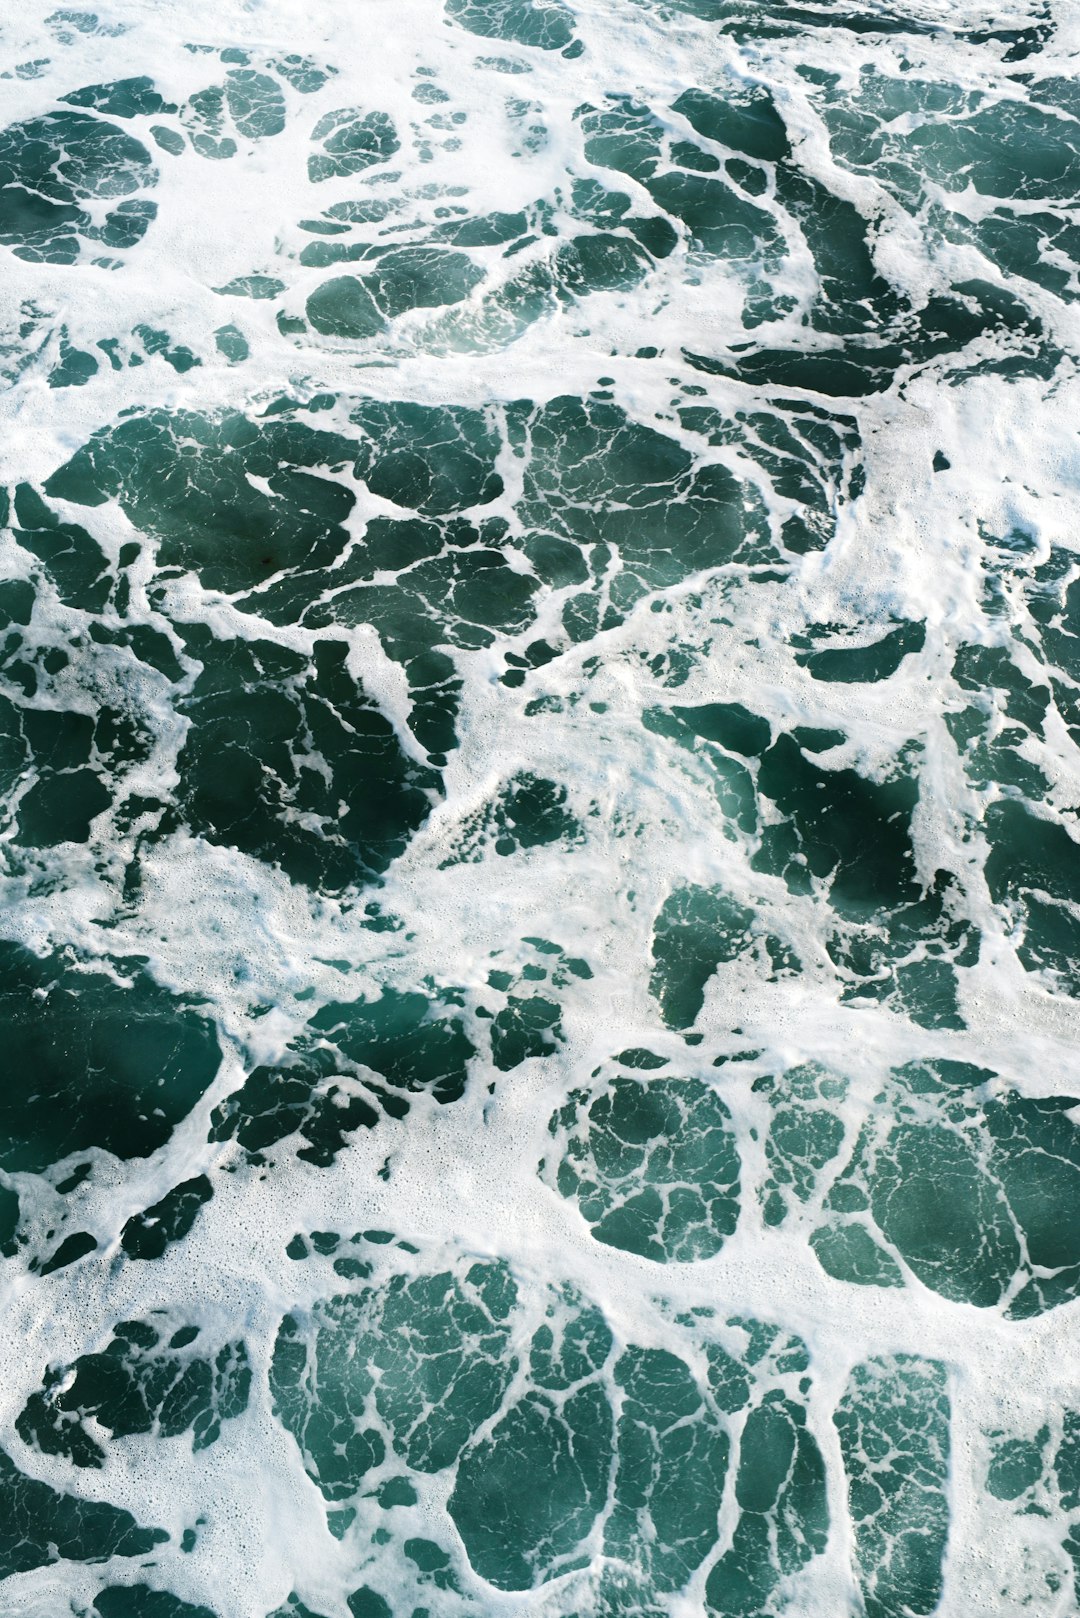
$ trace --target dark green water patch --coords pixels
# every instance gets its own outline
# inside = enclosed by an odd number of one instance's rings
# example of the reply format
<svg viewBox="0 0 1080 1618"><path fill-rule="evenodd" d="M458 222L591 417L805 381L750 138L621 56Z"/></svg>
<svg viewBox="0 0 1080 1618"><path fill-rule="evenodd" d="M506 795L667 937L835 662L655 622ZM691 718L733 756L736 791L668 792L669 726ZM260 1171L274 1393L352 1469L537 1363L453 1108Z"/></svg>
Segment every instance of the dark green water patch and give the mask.
<svg viewBox="0 0 1080 1618"><path fill-rule="evenodd" d="M191 95L180 111L180 119L186 130L193 151L207 160L222 161L234 157L238 150L238 140L257 141L280 134L286 124L286 103L281 87L273 75L237 65L227 72L224 83L209 85ZM165 126L155 126L154 134L165 150L177 151L176 141L184 138Z"/></svg>
<svg viewBox="0 0 1080 1618"><path fill-rule="evenodd" d="M946 713L946 722L969 779L981 794L1003 788L1011 797L1015 791L1037 808L1051 794L1051 781L1032 756L1044 738L1044 728L1054 697L1050 683L1036 683L1014 662L1014 655L1023 651L1017 644L1013 648L969 645L958 648L952 673L966 705ZM1009 813L997 824L1003 847L993 869L997 880L1002 866L1007 870L1013 853L1021 855L1025 840L1022 834L1013 841L1008 834ZM1007 878L995 895L999 903L1007 902L1012 884ZM1020 957L1031 970L1035 964L1025 949ZM999 809L990 816L994 826ZM1024 826L1022 809L1017 824Z"/></svg>
<svg viewBox="0 0 1080 1618"><path fill-rule="evenodd" d="M322 148L308 157L308 177L313 182L359 173L373 165L386 161L401 148L393 121L383 112L365 112L360 108L342 108L324 114L316 124L311 139Z"/></svg>
<svg viewBox="0 0 1080 1618"><path fill-rule="evenodd" d="M759 757L771 740L771 728L768 721L753 713L740 704L728 702L708 704L692 707L674 707L670 712L697 737L717 743L726 749L746 758Z"/></svg>
<svg viewBox="0 0 1080 1618"><path fill-rule="evenodd" d="M376 336L385 329L385 317L376 304L370 290L361 280L353 276L338 276L324 282L308 297L306 305L307 318L316 331L325 336L355 340Z"/></svg>
<svg viewBox="0 0 1080 1618"><path fill-rule="evenodd" d="M836 1157L846 1135L840 1109L848 1090L847 1080L813 1062L792 1067L780 1075L767 1075L754 1082L753 1091L766 1097L773 1111L765 1146L768 1173L760 1189L764 1220L770 1226L781 1226L794 1205L807 1203L816 1192L820 1171Z"/></svg>
<svg viewBox="0 0 1080 1618"><path fill-rule="evenodd" d="M20 1199L14 1187L7 1184L0 1184L0 1256L13 1257L17 1251L16 1234L18 1230L20 1214Z"/></svg>
<svg viewBox="0 0 1080 1618"><path fill-rule="evenodd" d="M162 1328L138 1319L118 1324L104 1351L81 1356L70 1366L49 1367L41 1391L30 1396L15 1425L22 1440L45 1454L65 1456L79 1467L102 1468L107 1453L86 1423L116 1439L138 1433L166 1439L191 1432L193 1450L205 1449L219 1438L222 1422L240 1416L247 1407L252 1375L244 1341L233 1341L206 1355L198 1341L201 1332L193 1326L181 1327L164 1340Z"/></svg>
<svg viewBox="0 0 1080 1618"><path fill-rule="evenodd" d="M796 662L809 671L813 678L821 681L842 683L877 682L888 678L897 671L905 658L921 651L925 642L925 625L919 622L902 624L866 646L829 647L796 653Z"/></svg>
<svg viewBox="0 0 1080 1618"><path fill-rule="evenodd" d="M764 755L757 775L758 790L784 816L763 828L760 847L751 860L755 869L782 877L792 895L824 894L836 920L825 941L831 957L848 982L843 992L847 1000L871 999L896 1002L921 1026L960 1026L954 968L973 965L978 957L978 935L965 916L955 880L942 871L925 887L917 877L910 821L919 795L915 781L903 773L875 782L851 769L827 769L785 734Z"/></svg>
<svg viewBox="0 0 1080 1618"><path fill-rule="evenodd" d="M142 1582L130 1585L111 1586L101 1591L95 1601L93 1610L102 1618L218 1618L212 1609L184 1601L168 1591L154 1588Z"/></svg>
<svg viewBox="0 0 1080 1618"><path fill-rule="evenodd" d="M526 949L517 951L517 960L489 969L483 1004L478 1006L477 1015L490 1020L492 1059L498 1071L511 1071L529 1058L546 1058L555 1054L565 1037L562 1019L562 995L573 983L590 980L594 974L585 959L570 956L549 940L534 937L521 940Z"/></svg>
<svg viewBox="0 0 1080 1618"><path fill-rule="evenodd" d="M386 1446L377 1428L361 1425L378 1413L403 1460L421 1472L437 1471L454 1461L473 1431L496 1411L514 1370L507 1322L517 1291L505 1265L475 1263L456 1277L450 1272L411 1279L397 1275L383 1287L338 1296L318 1305L307 1322L286 1315L276 1341L270 1379L275 1411L301 1447L306 1469L328 1500L343 1500L355 1493L369 1470L382 1464Z"/></svg>
<svg viewBox="0 0 1080 1618"><path fill-rule="evenodd" d="M606 1499L612 1454L613 1424L611 1408L597 1374L611 1350L611 1336L599 1312L566 1293L552 1308L558 1336L548 1324L535 1331L529 1353L530 1389L506 1409L489 1434L464 1451L448 1507L475 1571L500 1590L529 1590L558 1572L588 1564L584 1543Z"/></svg>
<svg viewBox="0 0 1080 1618"><path fill-rule="evenodd" d="M344 527L356 497L325 471L340 471L352 464L356 446L349 440L282 417L256 423L235 411L216 416L155 410L135 415L95 434L46 484L46 492L91 507L115 498L131 522L158 542L157 561L161 569L196 570L206 588L234 591L250 588L284 569L325 567L339 555L349 537Z"/></svg>
<svg viewBox="0 0 1080 1618"><path fill-rule="evenodd" d="M713 1257L735 1229L738 1217L740 1164L728 1110L712 1087L695 1078L639 1077L616 1073L590 1090L578 1090L552 1118L549 1126L561 1152L554 1179L561 1194L576 1203L598 1241L661 1262L686 1262Z"/></svg>
<svg viewBox="0 0 1080 1618"><path fill-rule="evenodd" d="M505 857L523 850L555 846L572 847L584 842L584 829L567 806L567 787L548 779L524 772L505 785L490 804L466 820L461 829L457 849L444 866L465 862L475 863L484 859L490 850Z"/></svg>
<svg viewBox="0 0 1080 1618"><path fill-rule="evenodd" d="M91 1233L84 1231L76 1231L66 1237L39 1268L38 1273L43 1277L53 1274L95 1251L98 1245L96 1238ZM32 1271L38 1267L37 1260L32 1259L28 1267Z"/></svg>
<svg viewBox="0 0 1080 1618"><path fill-rule="evenodd" d="M374 1127L383 1113L400 1120L411 1108L404 1094L428 1092L443 1105L461 1098L474 1050L460 1018L453 1013L461 998L453 993L435 996L384 988L377 999L325 1005L278 1064L255 1066L241 1086L214 1109L211 1118L210 1140L236 1140L253 1163L262 1164L270 1147L297 1135L297 1157L318 1167L329 1167L357 1129Z"/></svg>
<svg viewBox="0 0 1080 1618"><path fill-rule="evenodd" d="M362 1489L385 1508L417 1497L401 1466L423 1473L453 1468L448 1509L474 1572L499 1590L531 1590L602 1555L596 1612L651 1614L664 1594L681 1589L715 1546L730 1454L738 1452L736 1544L709 1577L709 1609L737 1615L765 1612L774 1587L823 1548L828 1523L822 1458L806 1425L807 1357L804 1344L773 1327L740 1318L719 1326L706 1308L679 1322L695 1334L695 1368L671 1350L616 1345L600 1311L568 1286L551 1285L526 1295L503 1263L465 1261L438 1273L408 1271L369 1282L372 1264L402 1265L389 1232L369 1232L369 1261L355 1267L335 1234L312 1233L320 1262L355 1278L356 1288L286 1317L279 1332L270 1379L276 1411L302 1448L306 1468L329 1502L344 1502ZM454 1588L453 1559L437 1538L404 1545L419 1581ZM297 1237L288 1250L297 1259L307 1244ZM734 1436L749 1410L740 1448ZM748 1578L759 1604L746 1600Z"/></svg>
<svg viewBox="0 0 1080 1618"><path fill-rule="evenodd" d="M613 623L648 590L671 585L702 569L772 557L763 523L746 490L721 465L696 463L692 454L675 440L629 418L618 406L601 399L565 396L510 421L511 442L529 443L519 515L525 528L578 550L595 580L601 581L612 556L620 558L621 569L604 592L610 604L606 617L593 591L573 597L564 610L563 621L572 639L580 640Z"/></svg>
<svg viewBox="0 0 1080 1618"><path fill-rule="evenodd" d="M1032 1439L1008 1437L1001 1433L990 1435L993 1440L991 1459L987 1474L986 1486L995 1499L1013 1502L1030 1493L1046 1474L1050 1431L1044 1426ZM1064 1426L1063 1460L1067 1468L1071 1450L1075 1447L1076 1419L1074 1412L1066 1411Z"/></svg>
<svg viewBox="0 0 1080 1618"><path fill-rule="evenodd" d="M720 966L749 957L769 982L798 971L799 961L789 946L769 932L758 911L718 888L685 887L674 890L663 904L654 925L652 951L654 966L649 986L669 1027L687 1028L693 1025L704 1004L705 987Z"/></svg>
<svg viewBox="0 0 1080 1618"><path fill-rule="evenodd" d="M718 26L718 30L742 42L751 43L760 39L779 39L817 29L855 35L912 35L915 40L934 32L936 24L922 21L896 9L878 8L868 11L848 4L842 7L781 4L771 5L766 17L751 0L678 0L678 10Z"/></svg>
<svg viewBox="0 0 1080 1618"><path fill-rule="evenodd" d="M735 1494L741 1511L730 1547L711 1570L705 1591L708 1610L732 1618L755 1618L770 1611L773 1592L780 1579L796 1573L814 1556L824 1550L829 1529L824 1464L818 1445L807 1427L804 1407L779 1393L770 1392L751 1410L742 1433Z"/></svg>
<svg viewBox="0 0 1080 1618"><path fill-rule="evenodd" d="M254 1068L241 1087L213 1110L210 1139L219 1141L235 1138L253 1161L261 1162L266 1149L297 1133L303 1139L296 1156L323 1168L329 1166L356 1129L374 1127L380 1115L374 1104L378 1095L341 1078L335 1070L342 1064L332 1051L317 1047L310 1051L298 1051L291 1062Z"/></svg>
<svg viewBox="0 0 1080 1618"><path fill-rule="evenodd" d="M107 1561L111 1556L144 1556L169 1538L163 1530L141 1527L130 1513L105 1502L84 1500L74 1495L61 1493L19 1471L7 1455L0 1450L0 1579L66 1560L89 1562Z"/></svg>
<svg viewBox="0 0 1080 1618"><path fill-rule="evenodd" d="M1007 915L1021 924L1017 952L1026 970L1046 972L1049 979L1074 994L1080 986L1077 963L1080 958L1080 843L1061 821L1033 812L1013 799L991 804L984 819L990 849L984 869L991 896Z"/></svg>
<svg viewBox="0 0 1080 1618"><path fill-rule="evenodd" d="M110 117L127 118L158 115L165 112L176 112L175 106L166 102L154 86L154 80L146 74L118 80L89 85L60 98L65 103L72 106L91 109Z"/></svg>
<svg viewBox="0 0 1080 1618"><path fill-rule="evenodd" d="M758 809L753 771L742 759L753 756L751 748L763 749L771 737L768 723L750 714L738 704L713 704L697 708L647 709L641 715L646 729L669 737L707 762L725 821L724 834L734 838L733 826L748 834L756 832L758 825Z"/></svg>
<svg viewBox="0 0 1080 1618"><path fill-rule="evenodd" d="M222 296L234 296L248 298L254 301L270 301L286 290L285 283L272 276L256 274L238 276L214 290Z"/></svg>
<svg viewBox="0 0 1080 1618"><path fill-rule="evenodd" d="M906 1354L874 1359L855 1367L835 1416L848 1483L848 1497L855 1535L855 1566L868 1618L893 1618L898 1613L926 1616L936 1609L942 1590L942 1564L949 1525L950 1403L944 1366Z"/></svg>
<svg viewBox="0 0 1080 1618"><path fill-rule="evenodd" d="M589 160L631 175L686 233L694 249L751 264L742 326L750 330L790 313L795 301L769 283L788 249L772 213L752 201L771 185L792 237L802 239L817 271L818 287L808 318L820 340L799 348L763 346L730 358L687 352L691 365L760 385L805 388L836 397L858 397L886 390L906 367L956 352L979 336L1011 334L1016 354L984 364L1041 374L1056 362L1048 350L1040 356L1041 323L1012 295L984 281L968 281L916 308L878 270L871 248L872 224L853 204L801 169L791 152L784 124L767 89L727 86L721 90L689 89L673 105L704 143L669 142L662 120L648 108L623 96L579 112ZM849 92L824 97L837 148L850 159L850 142L863 140L862 164L912 204L939 147L953 186L983 159L978 189L991 190L996 175L1008 195L1025 198L1064 183L1076 156L1066 127L1035 108L1007 102L974 114L967 124L919 118L901 140L923 148L906 172L889 124L902 109L919 105L920 84L909 78L892 82L896 106L862 114ZM975 240L1006 268L1030 274L1056 289L1069 287L1070 275L1041 255L1046 246L1075 254L1079 234L1069 221L1048 213L1035 218L1007 209L972 223L938 209L949 240ZM1010 155L1025 138L1035 142L1035 170L1021 172ZM871 74L860 81L864 99L882 82ZM721 177L714 147L730 151Z"/></svg>
<svg viewBox="0 0 1080 1618"><path fill-rule="evenodd" d="M764 348L733 362L684 350L684 357L692 367L710 375L717 375L745 382L757 388L784 389L802 389L836 399L856 399L885 391L892 383L896 369L902 361L902 352L895 346L885 350L874 348L849 349L843 352L822 347L811 352Z"/></svg>
<svg viewBox="0 0 1080 1618"><path fill-rule="evenodd" d="M497 39L546 50L562 50L568 54L580 55L581 45L574 49L573 13L558 0L445 0L446 13L458 25L481 37Z"/></svg>
<svg viewBox="0 0 1080 1618"><path fill-rule="evenodd" d="M9 848L31 850L53 848L64 843L100 843L110 821L97 819L113 808L117 819L131 821L151 804L143 794L130 794L130 774L149 759L156 739L149 727L160 723L158 712L146 700L146 688L130 677L137 666L132 658L120 672L100 646L125 647L158 672L181 673L167 638L143 624L111 633L92 621L87 636L78 624L70 625L67 635L57 636L41 613L32 625L8 635L0 663L11 696L0 695L0 784L10 796L6 819L15 834ZM30 854L25 863L38 864Z"/></svg>
<svg viewBox="0 0 1080 1618"><path fill-rule="evenodd" d="M105 699L95 706L92 676L77 697L70 684L58 682L74 654L85 654L87 643L77 630L68 641L72 653L57 646L46 629L40 634L36 625L29 634L15 633L7 638L7 658L0 653L0 667L6 676L11 697L0 696L0 783L6 792L21 788L14 816L8 810L7 823L17 822L20 846L50 847L64 841L87 842L96 816L111 803L119 780L126 770L147 760L152 744L136 704L114 686L109 696L119 697L124 707L114 707ZM72 700L80 702L78 709L66 705Z"/></svg>
<svg viewBox="0 0 1080 1618"><path fill-rule="evenodd" d="M415 309L435 308L461 302L483 278L483 272L466 254L430 247L408 247L381 252L374 265L362 278L362 283L385 319L391 319Z"/></svg>
<svg viewBox="0 0 1080 1618"><path fill-rule="evenodd" d="M61 388L86 385L98 371L98 362L94 355L87 351L74 348L68 341L65 327L61 329L59 348L59 362L49 374L48 385L53 388Z"/></svg>
<svg viewBox="0 0 1080 1618"><path fill-rule="evenodd" d="M913 1064L898 1070L884 1095L891 1107L863 1129L853 1153L825 1200L830 1224L812 1241L820 1262L839 1279L859 1284L896 1285L897 1263L873 1238L874 1227L924 1284L953 1301L1004 1309L1010 1318L1029 1318L1080 1294L1080 1225L1068 1216L1080 1185L1080 1135L1070 1114L1078 1103L1073 1097L1030 1098L996 1085L994 1073L967 1064L938 1061Z"/></svg>
<svg viewBox="0 0 1080 1618"><path fill-rule="evenodd" d="M162 1256L168 1247L182 1240L191 1232L202 1207L212 1198L212 1187L206 1175L198 1175L176 1185L159 1200L141 1212L133 1215L125 1222L121 1235L121 1246L130 1257L142 1260L154 1260Z"/></svg>
<svg viewBox="0 0 1080 1618"><path fill-rule="evenodd" d="M708 139L755 160L775 162L789 155L790 145L785 125L768 90L763 87L756 87L747 94L723 96L718 92L709 93L699 89L689 89L673 103L673 109L685 116L697 132Z"/></svg>
<svg viewBox="0 0 1080 1618"><path fill-rule="evenodd" d="M881 1247L864 1225L855 1219L821 1226L811 1235L810 1244L823 1269L835 1279L849 1284L899 1288L905 1284L902 1270L893 1257Z"/></svg>
<svg viewBox="0 0 1080 1618"><path fill-rule="evenodd" d="M379 334L387 321L415 310L436 310L462 303L489 278L492 255L470 251L510 243L502 257L509 257L536 242L539 233L553 238L549 253L489 288L469 308L420 328L419 342L463 348L504 346L542 314L593 290L616 290L636 284L675 244L674 234L659 216L634 214L629 196L609 192L593 181L574 183L575 216L606 228L558 242L551 200L542 197L521 213L474 215L434 222L408 246L385 240L402 227L376 228L396 212L388 197L331 205L320 218L301 221L301 228L317 238L300 249L300 264L314 269L355 264L355 272L326 281L307 298L306 315L320 334L358 341Z"/></svg>
<svg viewBox="0 0 1080 1618"><path fill-rule="evenodd" d="M1074 116L1060 116L1067 105L1050 79L989 100L975 93L906 74L902 79L865 71L856 96L826 94L822 110L832 135L831 148L840 162L883 183L912 214L928 207L931 225L949 241L975 243L1004 273L1026 277L1065 297L1076 297L1075 267L1070 275L1056 256L1080 265L1080 233L1066 208L1080 170L1080 141ZM967 187L999 204L970 217L962 204L950 209L949 198Z"/></svg>
<svg viewBox="0 0 1080 1618"><path fill-rule="evenodd" d="M523 995L508 994L502 1008L494 1017L491 1024L492 1060L498 1071L511 1071L527 1059L548 1057L556 1053L564 1037L559 1004L539 994L531 993Z"/></svg>
<svg viewBox="0 0 1080 1618"><path fill-rule="evenodd" d="M271 76L247 68L238 68L230 71L226 78L226 98L230 114L237 129L246 139L257 140L280 134L285 128L285 101L281 89Z"/></svg>
<svg viewBox="0 0 1080 1618"><path fill-rule="evenodd" d="M55 957L40 959L13 942L0 944L0 1017L10 1078L0 1097L0 1164L9 1171L43 1172L72 1153L97 1146L125 1159L148 1156L162 1145L211 1084L219 1066L220 1052L214 1027L187 1004L169 994L136 968L124 987L98 970L81 971Z"/></svg>
<svg viewBox="0 0 1080 1618"><path fill-rule="evenodd" d="M715 1543L730 1449L728 1433L703 1398L703 1392L687 1365L672 1353L655 1349L630 1348L619 1358L613 1377L623 1397L616 1435L618 1455L614 1503L605 1527L604 1553L632 1567L644 1590L658 1593L680 1589L699 1566Z"/></svg>
<svg viewBox="0 0 1080 1618"><path fill-rule="evenodd" d="M460 1017L453 1014L461 999L450 991L436 996L384 988L377 1000L327 1004L311 1019L311 1028L331 1041L348 1060L374 1070L393 1087L407 1091L429 1090L436 1100L445 1103L457 1100L464 1094L468 1061L475 1054Z"/></svg>
<svg viewBox="0 0 1080 1618"><path fill-rule="evenodd" d="M488 504L502 494L503 484L493 464L501 446L499 433L485 412L450 406L437 407L370 400L357 407L350 418L361 431L363 443L357 455L357 472L374 494L429 517L440 516L472 506Z"/></svg>
<svg viewBox="0 0 1080 1618"><path fill-rule="evenodd" d="M501 546L506 530L496 518L482 523L479 530L469 522L447 524L441 532L414 522L398 523L378 519L367 527L371 551L357 547L342 572L340 593L326 604L308 608L304 616L311 625L373 623L389 655L409 668L414 691L438 684L449 694L446 654L456 648L467 651L492 646L500 634L516 635L533 622L538 581L528 573L512 567ZM380 547L408 563L410 550L438 548L441 542L450 542L440 555L404 570L398 581L351 585L351 580L366 573ZM431 681L429 671L437 666L444 676ZM492 543L476 543L489 536Z"/></svg>
<svg viewBox="0 0 1080 1618"><path fill-rule="evenodd" d="M264 641L219 641L202 629L189 632L189 651L201 660L202 670L181 708L192 723L177 762L181 780L177 795L187 824L210 839L281 867L293 880L334 889L373 878L385 870L429 812L439 780L434 771L415 764L403 751L393 729L348 670L345 643L320 641L309 658Z"/></svg>
<svg viewBox="0 0 1080 1618"><path fill-rule="evenodd" d="M48 494L93 507L113 498L155 545L159 573L194 569L205 587L240 594L240 605L278 624L375 626L387 653L406 667L412 698L411 729L437 765L454 744L459 681L450 651L475 649L529 628L543 585L578 587L562 612L568 636L579 641L617 623L640 596L705 568L775 558L764 505L720 465L699 463L686 448L601 399L562 398L538 409L523 401L509 408L505 431L526 462L517 526L479 513L504 491L496 463L505 443L495 413L370 400L354 408L349 436L310 426L287 401L263 419L153 410L95 434L45 485ZM193 724L181 760L180 807L203 834L281 865L294 879L336 886L382 869L425 815L438 779L408 761L340 663L344 652L322 646L308 662L267 642L225 644L192 627L185 638L204 669L183 704ZM727 425L716 415L686 423L720 445L734 436L775 459L769 471L800 495L805 515L784 524L783 544L797 553L828 538L839 460L849 454L847 428L811 410L799 416L794 434L768 414ZM62 522L33 489L17 496L18 538L48 566L71 603L98 612L111 597L124 610L127 578L114 579L96 542L79 526ZM353 529L350 473L402 511ZM105 805L98 783L88 778L80 830ZM523 801L521 828L553 817ZM41 836L51 833L48 801L40 807ZM77 784L67 783L65 801L78 807ZM105 632L133 643L136 629Z"/></svg>
<svg viewBox="0 0 1080 1618"><path fill-rule="evenodd" d="M376 999L325 1005L278 1063L254 1066L241 1086L213 1109L209 1139L216 1141L236 1140L253 1164L265 1164L269 1149L295 1136L297 1157L322 1169L330 1166L357 1129L374 1128L382 1114L401 1119L411 1110L407 1094L429 1093L441 1104L453 1103L464 1095L469 1062L475 1053L461 1018L453 1013L462 1000L452 992L434 995L383 988Z"/></svg>
<svg viewBox="0 0 1080 1618"><path fill-rule="evenodd" d="M779 530L784 551L798 556L822 549L834 535L839 508L860 495L865 479L861 456L861 441L856 418L844 412L784 399L782 411L738 410L730 418L709 405L691 404L681 406L678 417L684 428L706 437L710 445L718 447L739 441L758 467L769 477L775 495L782 501L795 502L795 508L784 520Z"/></svg>
<svg viewBox="0 0 1080 1618"><path fill-rule="evenodd" d="M714 177L684 170L669 170L653 176L648 187L653 200L668 216L681 222L693 246L715 257L736 260L769 259L778 260L782 251L782 239L770 215L750 202L728 183Z"/></svg>
<svg viewBox="0 0 1080 1618"><path fill-rule="evenodd" d="M0 132L0 241L22 259L70 265L80 258L84 243L112 249L129 246L141 238L156 213L156 204L133 195L154 185L158 177L149 152L140 141L106 120L81 112L64 110L9 126ZM98 202L114 204L103 211L86 205Z"/></svg>
<svg viewBox="0 0 1080 1618"><path fill-rule="evenodd" d="M278 75L300 94L308 95L317 92L339 71L336 67L318 63L315 59L290 52L270 64Z"/></svg>
<svg viewBox="0 0 1080 1618"><path fill-rule="evenodd" d="M953 365L950 376L955 383L977 375L1050 378L1064 355L1046 336L1043 324L1014 294L981 279L957 283L948 294L934 297L916 312L888 299L873 284L850 303L823 298L813 320L820 335L815 343L796 349L765 346L725 357L684 350L684 357L694 369L770 389L805 389L834 398L858 399L886 391L912 367L922 367L934 360L959 355L977 342L981 356L964 367ZM807 217L815 217L820 199L807 198ZM886 317L868 327L871 309ZM823 276L822 286L835 291L835 282Z"/></svg>
<svg viewBox="0 0 1080 1618"><path fill-rule="evenodd" d="M646 186L657 206L681 227L693 248L719 258L779 262L785 250L772 216L748 200L741 188L716 175L720 163L709 153L688 140L669 145L663 123L648 107L619 95L599 107L586 106L578 111L585 140L585 152L591 162L620 171ZM780 123L766 95L743 106L723 102L700 91L687 92L675 102L673 110L685 114L696 131L740 151L774 147L776 139L768 125L769 114Z"/></svg>
<svg viewBox="0 0 1080 1618"><path fill-rule="evenodd" d="M12 530L19 543L43 564L64 603L89 612L99 612L108 598L112 583L106 559L97 542L79 525L61 521L31 485L19 484L15 490Z"/></svg>
<svg viewBox="0 0 1080 1618"><path fill-rule="evenodd" d="M1019 201L1063 200L1073 195L1080 175L1080 133L1074 120L1057 116L1029 100L1000 98L987 105L980 95L914 78L886 79L871 73L862 76L861 93L845 111L826 106L825 117L834 128L833 151L854 167L882 173L909 205L920 197L927 180L949 192L962 192L969 183L981 196L1012 198ZM908 126L899 116L908 109L929 113Z"/></svg>

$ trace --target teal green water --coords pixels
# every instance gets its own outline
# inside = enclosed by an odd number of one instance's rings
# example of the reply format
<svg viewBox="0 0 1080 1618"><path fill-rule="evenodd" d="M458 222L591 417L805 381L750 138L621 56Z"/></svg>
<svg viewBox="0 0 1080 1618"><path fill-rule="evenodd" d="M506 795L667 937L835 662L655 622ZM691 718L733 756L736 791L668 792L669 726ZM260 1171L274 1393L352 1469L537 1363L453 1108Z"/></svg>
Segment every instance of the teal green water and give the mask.
<svg viewBox="0 0 1080 1618"><path fill-rule="evenodd" d="M1080 554L1076 529L1080 119L1075 16L1065 4L768 4L729 0L402 0L364 25L344 7L115 3L102 12L24 7L0 27L0 1312L0 1616L90 1618L1070 1618L1080 1608L1080 1064Z"/></svg>

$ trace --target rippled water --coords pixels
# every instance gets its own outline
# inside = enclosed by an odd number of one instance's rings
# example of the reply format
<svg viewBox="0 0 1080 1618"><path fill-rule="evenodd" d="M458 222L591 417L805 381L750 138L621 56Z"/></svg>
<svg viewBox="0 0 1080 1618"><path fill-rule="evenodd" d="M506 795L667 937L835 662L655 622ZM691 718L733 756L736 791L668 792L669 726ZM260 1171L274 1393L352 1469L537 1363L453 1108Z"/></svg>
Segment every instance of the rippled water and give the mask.
<svg viewBox="0 0 1080 1618"><path fill-rule="evenodd" d="M92 13L25 1L0 17L0 1050L0 1614L33 1618L1014 1618L1069 1618L1080 1606L1080 441L1080 12L1064 1L753 4L737 0L118 0Z"/></svg>

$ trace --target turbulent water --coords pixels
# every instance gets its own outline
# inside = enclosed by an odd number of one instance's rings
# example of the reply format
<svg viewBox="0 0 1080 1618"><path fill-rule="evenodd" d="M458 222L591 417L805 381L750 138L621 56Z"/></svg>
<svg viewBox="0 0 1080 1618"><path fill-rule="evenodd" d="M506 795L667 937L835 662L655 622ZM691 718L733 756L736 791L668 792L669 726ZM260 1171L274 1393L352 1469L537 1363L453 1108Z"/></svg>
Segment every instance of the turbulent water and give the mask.
<svg viewBox="0 0 1080 1618"><path fill-rule="evenodd" d="M1070 0L113 0L96 13L9 0L0 21L0 1615L13 1618L1066 1618L1080 1609L1080 14Z"/></svg>

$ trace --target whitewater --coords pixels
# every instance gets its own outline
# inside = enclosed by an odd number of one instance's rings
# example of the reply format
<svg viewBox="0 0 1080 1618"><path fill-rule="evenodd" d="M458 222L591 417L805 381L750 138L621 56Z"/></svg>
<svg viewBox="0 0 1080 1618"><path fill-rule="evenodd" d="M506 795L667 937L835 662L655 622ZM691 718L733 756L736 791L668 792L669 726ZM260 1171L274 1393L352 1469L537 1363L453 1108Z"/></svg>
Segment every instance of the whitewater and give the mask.
<svg viewBox="0 0 1080 1618"><path fill-rule="evenodd" d="M1080 15L1067 0L752 3L748 0L120 0L87 11L27 0L0 21L0 1618L1014 1618L1070 1618L1080 1607Z"/></svg>

